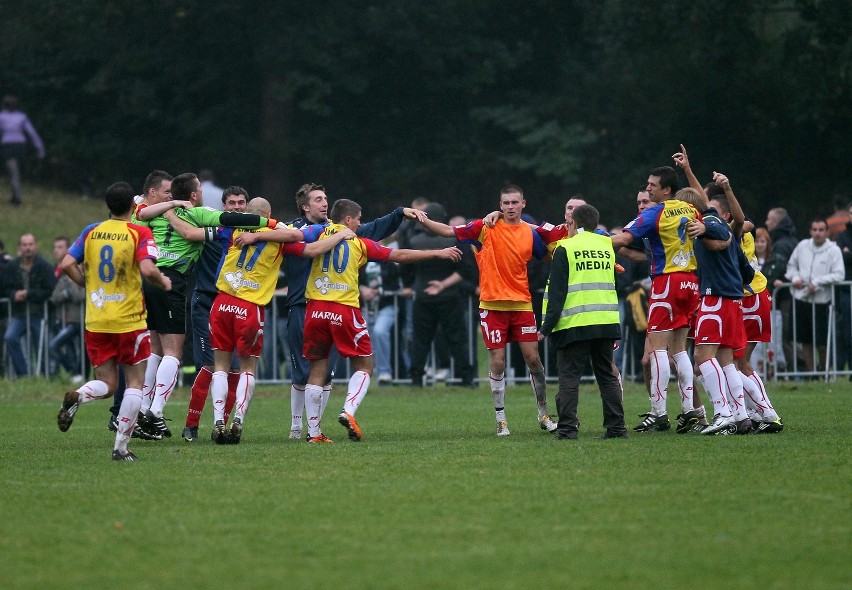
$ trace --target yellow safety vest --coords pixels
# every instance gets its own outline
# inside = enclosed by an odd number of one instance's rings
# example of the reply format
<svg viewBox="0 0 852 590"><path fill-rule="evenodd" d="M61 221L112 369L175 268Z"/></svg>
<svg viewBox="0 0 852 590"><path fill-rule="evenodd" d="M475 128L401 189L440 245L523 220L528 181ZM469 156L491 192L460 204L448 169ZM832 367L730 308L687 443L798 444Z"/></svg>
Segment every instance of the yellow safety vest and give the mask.
<svg viewBox="0 0 852 590"><path fill-rule="evenodd" d="M560 317L553 331L596 325L620 324L617 295L615 289L614 275L615 255L610 237L582 230L574 236L557 242L557 248L561 246L565 249L569 266L567 294ZM544 300L545 313L547 304L547 289Z"/></svg>

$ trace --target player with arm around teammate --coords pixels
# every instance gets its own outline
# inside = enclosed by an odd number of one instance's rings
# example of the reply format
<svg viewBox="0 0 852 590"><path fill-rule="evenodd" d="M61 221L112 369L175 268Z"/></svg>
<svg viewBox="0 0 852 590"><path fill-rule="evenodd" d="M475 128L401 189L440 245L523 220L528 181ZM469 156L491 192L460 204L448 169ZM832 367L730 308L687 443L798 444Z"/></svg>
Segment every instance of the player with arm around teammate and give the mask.
<svg viewBox="0 0 852 590"><path fill-rule="evenodd" d="M362 440L361 429L354 416L367 392L372 374L372 349L366 322L361 315L357 271L370 260L409 263L435 258L457 261L461 259L461 251L454 247L437 250L424 250L388 249L369 239L357 237L349 240L342 241L324 255L313 260L305 294L307 301L305 322L303 354L310 362L310 372L305 394L309 433L308 443L332 443L321 430L323 387L327 381L329 358L332 345L352 363L353 373L349 381L344 406L337 420L346 428L350 440L357 442ZM331 223L324 231L320 242L327 240L346 228L356 231L360 225L361 207L353 201L340 198L331 210Z"/></svg>
<svg viewBox="0 0 852 590"><path fill-rule="evenodd" d="M353 232L344 232L330 240L316 241L324 228L320 226L308 226L300 230L284 228L277 230L274 238L259 242L252 238L240 239L251 230L221 228L218 233L221 239L227 243L216 283L219 293L213 302L210 314L210 341L214 354L214 370L211 381L214 416L213 440L218 444L236 444L240 442L245 419L254 390L256 365L262 349L265 308L273 296L279 268L285 255L298 255L311 257L323 254L347 237L355 237ZM230 432L225 430L224 412L228 386L227 373L232 364L231 354L235 349L239 358L240 373ZM270 213L270 205L266 199L256 198L249 202L247 212L267 217ZM258 232L273 232L267 228L261 228ZM304 238L313 243L298 241Z"/></svg>

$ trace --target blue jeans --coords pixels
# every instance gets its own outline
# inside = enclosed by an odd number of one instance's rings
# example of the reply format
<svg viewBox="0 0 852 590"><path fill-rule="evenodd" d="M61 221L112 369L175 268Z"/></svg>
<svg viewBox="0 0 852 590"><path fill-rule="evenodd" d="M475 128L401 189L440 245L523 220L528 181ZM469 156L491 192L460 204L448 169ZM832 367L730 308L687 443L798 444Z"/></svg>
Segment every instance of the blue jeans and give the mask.
<svg viewBox="0 0 852 590"><path fill-rule="evenodd" d="M393 375L391 359L391 336L396 318L395 309L393 305L389 305L379 309L375 316L370 316L369 321L369 329L370 337L373 349L373 355L376 375L388 374Z"/></svg>
<svg viewBox="0 0 852 590"><path fill-rule="evenodd" d="M59 367L64 368L69 374L76 375L82 373L80 358L77 352L76 342L79 338L80 332L80 323L68 323L60 329L58 333L50 340L49 349L51 359L57 366L57 371Z"/></svg>
<svg viewBox="0 0 852 590"><path fill-rule="evenodd" d="M21 340L25 337L27 329L27 320L26 316L10 316L6 331L4 335L4 339L16 376L24 376L28 374L28 364ZM30 314L29 318L30 334L30 343L37 343L42 320L42 315Z"/></svg>

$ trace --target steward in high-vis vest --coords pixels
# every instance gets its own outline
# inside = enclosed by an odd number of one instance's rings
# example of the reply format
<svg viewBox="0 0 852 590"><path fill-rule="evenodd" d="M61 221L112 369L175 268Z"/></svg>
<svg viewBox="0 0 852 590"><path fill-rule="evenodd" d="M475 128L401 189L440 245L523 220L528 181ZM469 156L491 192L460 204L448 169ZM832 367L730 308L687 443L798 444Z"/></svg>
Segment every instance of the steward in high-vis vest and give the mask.
<svg viewBox="0 0 852 590"><path fill-rule="evenodd" d="M544 316L539 333L540 340L550 336L557 351L559 389L556 398L559 421L555 436L558 440L577 439L579 427L577 414L579 383L588 359L590 359L602 399L605 431L602 438L621 438L627 436L624 420L621 385L612 359L613 341L621 338L617 296L615 289L615 255L610 238L594 233L599 220L599 212L589 204L574 208L572 219L568 220L569 237L558 241L554 254L549 281L545 296Z"/></svg>

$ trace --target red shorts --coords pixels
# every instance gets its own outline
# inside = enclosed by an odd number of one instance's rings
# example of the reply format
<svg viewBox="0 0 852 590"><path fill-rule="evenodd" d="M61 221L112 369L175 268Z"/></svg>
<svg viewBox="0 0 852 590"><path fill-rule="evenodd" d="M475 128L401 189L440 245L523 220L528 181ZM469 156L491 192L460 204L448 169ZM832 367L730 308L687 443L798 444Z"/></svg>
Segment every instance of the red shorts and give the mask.
<svg viewBox="0 0 852 590"><path fill-rule="evenodd" d="M148 329L143 329L130 332L116 334L85 331L85 341L87 354L92 365L97 367L112 359L118 364L128 365L132 366L148 359L151 353L150 344L150 333Z"/></svg>
<svg viewBox="0 0 852 590"><path fill-rule="evenodd" d="M305 313L303 356L309 360L318 360L328 358L331 346L335 345L342 357L372 356L372 345L367 329L367 322L363 319L360 309L340 303L308 299Z"/></svg>
<svg viewBox="0 0 852 590"><path fill-rule="evenodd" d="M648 332L661 332L670 331L689 326L692 317L695 313L699 305L698 280L695 274L691 272L676 272L660 275L653 278L651 292L649 296L648 327Z"/></svg>
<svg viewBox="0 0 852 590"><path fill-rule="evenodd" d="M718 345L723 348L740 349L745 347L746 341L741 309L739 300L726 298L718 296L706 296L702 297L695 324L695 345Z"/></svg>
<svg viewBox="0 0 852 590"><path fill-rule="evenodd" d="M487 350L503 349L508 342L538 342L536 319L532 311L516 311L488 310L479 308L481 330Z"/></svg>
<svg viewBox="0 0 852 590"><path fill-rule="evenodd" d="M772 300L768 290L765 290L757 294L745 297L741 300L741 305L746 336L748 342L771 342L771 310Z"/></svg>
<svg viewBox="0 0 852 590"><path fill-rule="evenodd" d="M210 339L211 349L230 352L236 350L238 357L260 357L263 343L264 308L256 304L225 293L219 293L213 302L209 317Z"/></svg>

